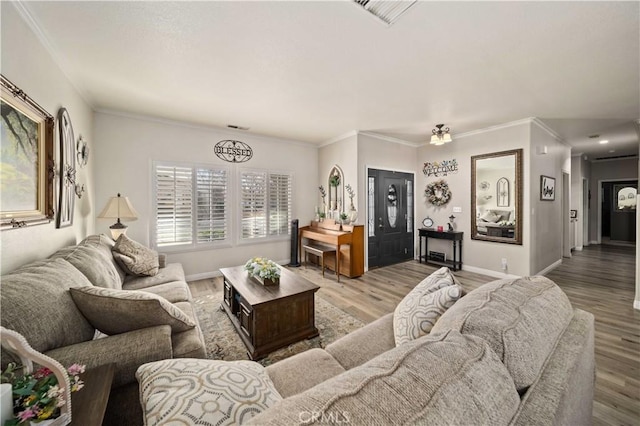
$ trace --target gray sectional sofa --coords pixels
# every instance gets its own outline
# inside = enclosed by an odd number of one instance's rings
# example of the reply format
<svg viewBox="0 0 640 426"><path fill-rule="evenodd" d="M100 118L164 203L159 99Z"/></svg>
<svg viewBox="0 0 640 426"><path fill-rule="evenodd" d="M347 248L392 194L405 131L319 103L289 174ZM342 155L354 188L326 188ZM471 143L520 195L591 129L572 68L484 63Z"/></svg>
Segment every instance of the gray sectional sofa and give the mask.
<svg viewBox="0 0 640 426"><path fill-rule="evenodd" d="M250 361L168 360L144 364L137 372L147 425L180 424L220 425L241 424L271 425L312 424L388 425L395 424L456 425L591 425L595 374L594 347L594 319L592 314L572 307L566 295L555 283L543 277L491 281L461 297L434 322L430 333L396 346L398 327L394 327L394 313L385 316L321 349L312 349L266 367Z"/></svg>
<svg viewBox="0 0 640 426"><path fill-rule="evenodd" d="M543 277L497 280L486 284L462 297L439 318L429 335L396 347L394 341L393 314L389 314L327 346L325 350L315 349L271 365L265 369L283 400L252 419L250 423L277 425L330 423L336 419L348 419L350 424L437 424L591 425L595 375L593 314L572 307L566 295L555 283Z"/></svg>
<svg viewBox="0 0 640 426"><path fill-rule="evenodd" d="M57 360L66 366L76 363L85 364L89 368L113 362L116 370L104 424L123 425L134 425L143 423L138 394L138 384L134 375L137 368L144 363L170 358L203 358L205 354L204 340L193 309L190 292L181 264L163 264L155 276L142 277L127 275L114 259L111 250L115 242L105 235L91 235L77 245L61 249L47 259L30 263L2 277L0 293L2 307L0 317L1 326L21 333L33 348ZM97 319L106 324L113 324L128 331L108 336L97 332L90 319L90 312L80 310L70 290L95 286L99 294L89 295L99 302L115 308L120 302L125 307L117 317ZM149 311L145 311L149 304L162 305L183 318L182 328L175 327ZM144 291L145 301L104 297L103 291L139 297L141 293L132 290ZM12 359L10 354L2 352L3 367Z"/></svg>

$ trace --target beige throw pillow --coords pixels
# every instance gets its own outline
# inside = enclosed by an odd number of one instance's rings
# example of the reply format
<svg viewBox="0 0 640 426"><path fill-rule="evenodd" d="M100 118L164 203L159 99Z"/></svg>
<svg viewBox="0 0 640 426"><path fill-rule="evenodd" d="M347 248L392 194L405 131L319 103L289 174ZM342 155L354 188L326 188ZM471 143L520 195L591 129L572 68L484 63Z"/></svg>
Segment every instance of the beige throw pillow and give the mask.
<svg viewBox="0 0 640 426"><path fill-rule="evenodd" d="M129 238L123 233L118 239L112 249L113 256L121 267L129 274L139 276L153 276L157 274L159 269L158 253L139 243Z"/></svg>
<svg viewBox="0 0 640 426"><path fill-rule="evenodd" d="M77 307L93 327L108 335L119 334L134 330L160 325L170 325L173 332L181 332L195 327L195 322L181 310L163 298L154 294L142 291L118 290L90 286L70 288L71 295Z"/></svg>
<svg viewBox="0 0 640 426"><path fill-rule="evenodd" d="M454 304L463 294L458 281L447 267L443 267L429 276L420 283L399 303L394 312L393 322L395 342L397 346L418 338L429 333L435 323L446 310Z"/></svg>
<svg viewBox="0 0 640 426"><path fill-rule="evenodd" d="M140 401L143 408L146 426L177 424L181 425L194 424L206 426L217 426L245 424L252 417L275 405L282 399L263 366L253 361L222 361L191 359L169 359L141 365L137 370L136 377L140 385Z"/></svg>
<svg viewBox="0 0 640 426"><path fill-rule="evenodd" d="M501 217L493 212L493 211L489 210L483 214L480 218L482 221L491 223L495 223L499 221Z"/></svg>

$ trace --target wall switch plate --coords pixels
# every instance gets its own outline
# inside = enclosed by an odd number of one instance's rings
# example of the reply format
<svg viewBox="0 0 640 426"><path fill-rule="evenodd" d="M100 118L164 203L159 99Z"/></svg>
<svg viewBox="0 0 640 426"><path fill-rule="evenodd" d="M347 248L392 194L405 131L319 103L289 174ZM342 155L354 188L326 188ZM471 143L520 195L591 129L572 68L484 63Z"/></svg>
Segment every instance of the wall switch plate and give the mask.
<svg viewBox="0 0 640 426"><path fill-rule="evenodd" d="M462 207L453 207L453 213L462 213Z"/></svg>

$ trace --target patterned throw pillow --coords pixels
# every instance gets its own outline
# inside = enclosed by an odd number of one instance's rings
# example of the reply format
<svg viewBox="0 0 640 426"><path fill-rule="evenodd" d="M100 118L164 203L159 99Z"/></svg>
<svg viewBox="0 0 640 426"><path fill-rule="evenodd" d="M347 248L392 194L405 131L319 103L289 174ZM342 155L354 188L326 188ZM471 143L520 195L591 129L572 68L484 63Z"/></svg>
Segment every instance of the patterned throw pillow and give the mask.
<svg viewBox="0 0 640 426"><path fill-rule="evenodd" d="M70 288L71 295L77 307L93 327L108 335L119 334L134 330L160 325L170 325L173 332L181 332L195 327L195 322L180 309L161 297L154 294L142 291L122 290L109 289L92 286Z"/></svg>
<svg viewBox="0 0 640 426"><path fill-rule="evenodd" d="M149 426L173 424L180 425L195 424L204 426L244 424L251 418L271 407L283 399L276 389L262 365L251 361L222 361L191 359L170 359L141 365L135 374L140 386L140 399L144 413L144 425Z"/></svg>
<svg viewBox="0 0 640 426"><path fill-rule="evenodd" d="M139 276L153 276L157 274L159 269L158 253L139 243L129 238L124 234L121 234L112 249L113 256L121 267L129 274Z"/></svg>
<svg viewBox="0 0 640 426"><path fill-rule="evenodd" d="M393 322L395 342L397 346L428 334L435 323L445 311L455 303L464 293L458 281L447 267L443 267L426 278L420 283L399 303L394 312Z"/></svg>

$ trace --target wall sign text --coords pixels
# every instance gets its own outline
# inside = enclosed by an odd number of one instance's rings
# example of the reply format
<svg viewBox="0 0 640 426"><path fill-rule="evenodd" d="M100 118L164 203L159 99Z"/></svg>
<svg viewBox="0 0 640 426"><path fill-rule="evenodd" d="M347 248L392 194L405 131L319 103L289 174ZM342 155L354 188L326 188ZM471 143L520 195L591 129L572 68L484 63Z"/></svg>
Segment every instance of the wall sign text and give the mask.
<svg viewBox="0 0 640 426"><path fill-rule="evenodd" d="M252 148L247 144L243 142L234 140L223 140L214 145L214 154L221 159L227 162L238 163L245 162L251 159L253 155Z"/></svg>

